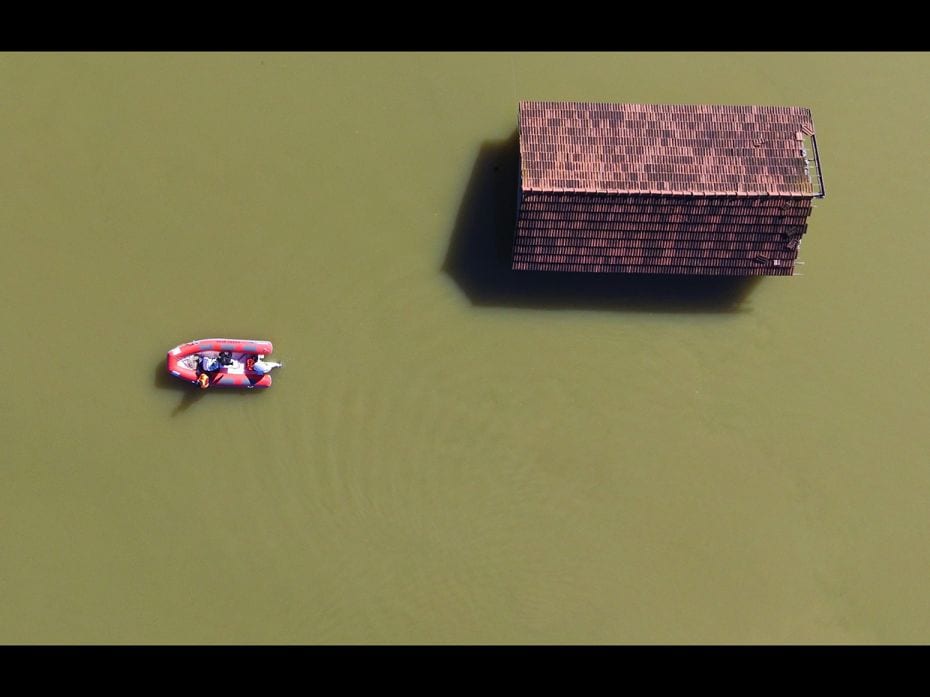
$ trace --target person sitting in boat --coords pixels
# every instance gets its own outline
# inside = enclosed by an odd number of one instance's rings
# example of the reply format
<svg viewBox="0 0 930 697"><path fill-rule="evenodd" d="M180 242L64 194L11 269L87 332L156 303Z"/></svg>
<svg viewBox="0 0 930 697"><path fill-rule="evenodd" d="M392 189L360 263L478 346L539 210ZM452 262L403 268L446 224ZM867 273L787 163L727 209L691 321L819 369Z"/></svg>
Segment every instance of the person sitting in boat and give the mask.
<svg viewBox="0 0 930 697"><path fill-rule="evenodd" d="M270 361L264 361L264 354L258 354L256 358L249 358L247 361L247 368L259 374L263 375L269 373L274 367L282 367L284 364Z"/></svg>
<svg viewBox="0 0 930 697"><path fill-rule="evenodd" d="M208 373L210 372L214 372L220 369L221 365L220 358L213 356L203 355L201 358L200 366L203 371Z"/></svg>
<svg viewBox="0 0 930 697"><path fill-rule="evenodd" d="M232 355L232 351L220 351L218 358L219 363L225 366L230 366L233 362Z"/></svg>

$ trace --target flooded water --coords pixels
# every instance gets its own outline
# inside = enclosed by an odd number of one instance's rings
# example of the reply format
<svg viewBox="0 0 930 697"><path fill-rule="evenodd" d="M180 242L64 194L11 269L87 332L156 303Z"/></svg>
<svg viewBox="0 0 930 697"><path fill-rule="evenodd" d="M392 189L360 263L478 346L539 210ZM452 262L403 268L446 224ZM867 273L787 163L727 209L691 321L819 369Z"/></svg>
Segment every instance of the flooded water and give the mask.
<svg viewBox="0 0 930 697"><path fill-rule="evenodd" d="M927 152L930 147L930 54L248 54L0 54L0 228L5 256L0 321L7 349L0 430L0 643L420 643L925 642L929 639L930 459ZM828 196L818 203L800 251L801 275L746 284L510 274L505 257L516 196L516 118L519 99L797 105L813 109ZM211 336L271 339L281 367L267 392L198 392L164 373L164 352L181 342Z"/></svg>

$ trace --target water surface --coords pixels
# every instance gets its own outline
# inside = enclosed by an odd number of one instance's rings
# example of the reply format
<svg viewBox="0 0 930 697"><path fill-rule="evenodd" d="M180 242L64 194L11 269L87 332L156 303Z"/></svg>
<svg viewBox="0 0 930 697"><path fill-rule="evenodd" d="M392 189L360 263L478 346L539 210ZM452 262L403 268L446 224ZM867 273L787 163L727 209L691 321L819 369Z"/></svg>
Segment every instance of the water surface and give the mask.
<svg viewBox="0 0 930 697"><path fill-rule="evenodd" d="M373 643L928 642L929 409L926 152L930 149L930 56L923 54L250 54L0 54L0 231L6 262L0 278L0 322L10 362L0 402L0 643ZM800 276L733 285L590 278L514 280L503 260L515 196L515 127L518 99L792 105L812 108L829 196L815 210L800 252ZM164 351L184 341L207 336L270 338L284 367L267 393L200 393L163 374Z"/></svg>

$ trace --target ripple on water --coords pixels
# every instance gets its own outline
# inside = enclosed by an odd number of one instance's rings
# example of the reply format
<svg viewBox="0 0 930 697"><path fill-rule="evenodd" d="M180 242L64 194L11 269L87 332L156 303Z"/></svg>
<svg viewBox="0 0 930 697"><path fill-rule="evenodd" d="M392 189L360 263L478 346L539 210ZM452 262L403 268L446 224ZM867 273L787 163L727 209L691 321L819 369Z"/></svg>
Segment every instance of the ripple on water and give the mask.
<svg viewBox="0 0 930 697"><path fill-rule="evenodd" d="M512 426L487 362L463 349L456 332L433 331L415 340L380 346L378 360L359 360L351 374L322 370L313 376L313 393L297 405L292 404L272 436L284 442L278 453L286 453L279 483L292 535L309 537L305 560L327 565L327 577L340 580L329 584L324 598L319 596L319 612L332 616L334 604L360 621L359 612L373 613L392 626L406 626L447 611L459 619L493 610L504 599L486 589L496 586L519 550L512 523L522 509L538 498L541 485L528 461L512 448Z"/></svg>

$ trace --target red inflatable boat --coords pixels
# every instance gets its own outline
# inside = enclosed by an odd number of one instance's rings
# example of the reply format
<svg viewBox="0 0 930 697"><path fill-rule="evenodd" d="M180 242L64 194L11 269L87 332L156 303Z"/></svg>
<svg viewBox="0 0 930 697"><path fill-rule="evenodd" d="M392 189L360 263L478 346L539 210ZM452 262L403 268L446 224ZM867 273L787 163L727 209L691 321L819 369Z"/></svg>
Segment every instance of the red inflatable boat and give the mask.
<svg viewBox="0 0 930 697"><path fill-rule="evenodd" d="M262 374L252 370L253 363L259 355L267 355L272 353L273 347L270 341L227 339L212 338L197 340L177 346L167 353L167 368L170 373L183 380L199 385L203 389L214 386L222 387L259 388L271 387L272 382L271 374ZM227 364L220 365L218 369L206 372L201 369L201 357L220 358L221 351L224 355Z"/></svg>

